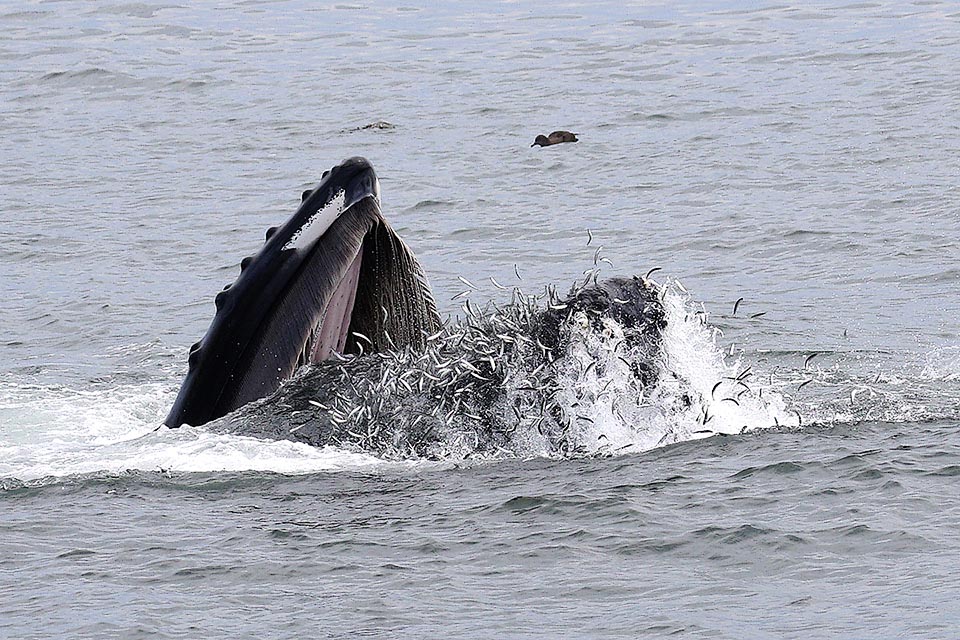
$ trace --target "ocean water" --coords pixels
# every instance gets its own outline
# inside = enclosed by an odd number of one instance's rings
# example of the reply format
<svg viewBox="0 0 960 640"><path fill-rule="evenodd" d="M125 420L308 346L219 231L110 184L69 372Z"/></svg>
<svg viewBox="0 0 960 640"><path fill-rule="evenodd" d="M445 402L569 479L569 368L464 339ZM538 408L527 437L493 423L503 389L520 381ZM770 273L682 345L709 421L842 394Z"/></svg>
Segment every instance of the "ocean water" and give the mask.
<svg viewBox="0 0 960 640"><path fill-rule="evenodd" d="M960 6L951 2L736 3L702 3L398 3L222 2L217 3L7 2L0 9L0 638L454 637L951 638L960 630L960 129ZM599 263L605 275L649 275L664 287L668 318L663 359L703 398L724 377L747 381L763 402L711 402L709 424L695 411L618 412L596 399L580 456L554 457L537 450L477 459L459 451L439 460L383 459L371 452L264 441L197 428L159 429L186 369L186 353L213 317L213 297L327 168L354 154L370 158L380 177L384 214L421 259L444 315L464 317L462 290L477 304L510 300L490 279L530 293L580 280ZM531 149L536 134L575 130L579 143ZM622 388L614 367L604 379L568 380L566 390Z"/></svg>

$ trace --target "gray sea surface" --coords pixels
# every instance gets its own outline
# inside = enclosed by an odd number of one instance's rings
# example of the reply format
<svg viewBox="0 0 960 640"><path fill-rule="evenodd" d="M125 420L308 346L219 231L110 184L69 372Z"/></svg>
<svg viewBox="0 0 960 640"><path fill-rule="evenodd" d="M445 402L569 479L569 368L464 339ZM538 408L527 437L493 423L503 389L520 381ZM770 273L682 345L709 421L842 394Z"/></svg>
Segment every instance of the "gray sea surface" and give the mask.
<svg viewBox="0 0 960 640"><path fill-rule="evenodd" d="M328 3L255 0L187 3L65 1L0 3L0 638L351 638L355 637L546 638L950 638L960 636L960 4L953 2L622 2ZM582 280L601 255L604 275L653 275L691 315L703 310L713 331L689 329L669 344L667 356L692 372L749 374L777 408L743 417L728 403L717 422L742 420L743 434L692 437L695 424L656 425L688 436L659 447L651 424L605 424L622 449L563 459L539 456L387 461L362 451L312 448L190 429L157 431L186 371L187 348L201 337L214 313L213 298L326 169L354 154L368 157L379 173L384 214L421 259L444 315L463 316L460 276L477 285L474 303L510 299L491 280L533 292ZM574 130L580 142L532 149L536 134Z"/></svg>

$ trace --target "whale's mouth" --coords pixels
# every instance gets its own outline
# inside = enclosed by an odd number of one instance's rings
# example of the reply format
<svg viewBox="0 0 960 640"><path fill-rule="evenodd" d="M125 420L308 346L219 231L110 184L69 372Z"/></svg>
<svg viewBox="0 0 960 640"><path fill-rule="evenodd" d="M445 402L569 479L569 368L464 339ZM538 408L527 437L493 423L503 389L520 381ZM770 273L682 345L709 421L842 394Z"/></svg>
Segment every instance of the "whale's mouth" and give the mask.
<svg viewBox="0 0 960 640"><path fill-rule="evenodd" d="M203 424L270 393L305 365L329 359L335 353L362 353L421 345L441 325L425 274L410 249L395 233L380 213L378 180L370 164L362 158L351 158L330 170L315 190L306 192L296 213L281 227L268 231L267 240L257 255L242 262L240 277L217 296L217 312L204 338L191 350L189 370L166 423L170 426Z"/></svg>
<svg viewBox="0 0 960 640"><path fill-rule="evenodd" d="M298 368L310 364L315 364L331 358L333 353L345 353L361 270L363 254L362 247L351 263L333 293L320 321L311 332L298 361Z"/></svg>

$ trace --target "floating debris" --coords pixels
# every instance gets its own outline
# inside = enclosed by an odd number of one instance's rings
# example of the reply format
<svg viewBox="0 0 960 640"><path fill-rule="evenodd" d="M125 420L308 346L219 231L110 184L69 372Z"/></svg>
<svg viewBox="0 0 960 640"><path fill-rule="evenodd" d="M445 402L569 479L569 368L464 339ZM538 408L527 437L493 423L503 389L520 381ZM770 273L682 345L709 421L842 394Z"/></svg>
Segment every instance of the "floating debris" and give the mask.
<svg viewBox="0 0 960 640"><path fill-rule="evenodd" d="M352 131L371 130L371 129L382 130L393 129L397 126L387 121L381 120L376 121L362 126L360 126L350 130Z"/></svg>

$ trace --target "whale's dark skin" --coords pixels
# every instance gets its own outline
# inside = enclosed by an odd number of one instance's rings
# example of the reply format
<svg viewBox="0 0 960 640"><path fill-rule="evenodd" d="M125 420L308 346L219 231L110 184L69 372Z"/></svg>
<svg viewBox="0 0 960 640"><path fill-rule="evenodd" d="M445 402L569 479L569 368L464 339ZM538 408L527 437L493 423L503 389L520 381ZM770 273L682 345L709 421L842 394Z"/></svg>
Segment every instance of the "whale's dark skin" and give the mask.
<svg viewBox="0 0 960 640"><path fill-rule="evenodd" d="M202 340L190 349L189 369L165 424L169 427L204 424L275 391L303 365L329 358L332 352L356 353L424 346L426 336L440 329L440 320L426 279L414 255L393 231L380 212L378 179L369 161L356 156L331 169L316 188L303 194L303 201L294 215L279 228L268 230L266 243L255 256L243 260L239 278L216 297L216 315Z"/></svg>

